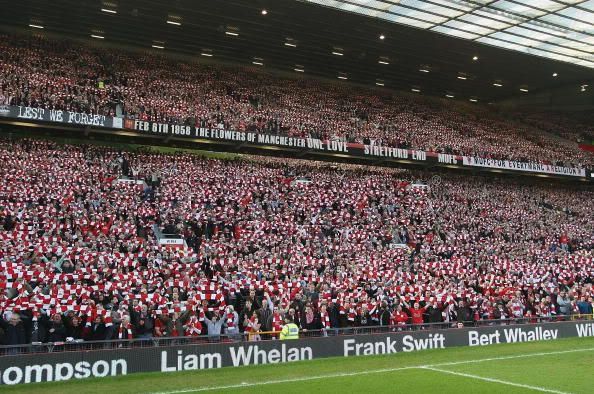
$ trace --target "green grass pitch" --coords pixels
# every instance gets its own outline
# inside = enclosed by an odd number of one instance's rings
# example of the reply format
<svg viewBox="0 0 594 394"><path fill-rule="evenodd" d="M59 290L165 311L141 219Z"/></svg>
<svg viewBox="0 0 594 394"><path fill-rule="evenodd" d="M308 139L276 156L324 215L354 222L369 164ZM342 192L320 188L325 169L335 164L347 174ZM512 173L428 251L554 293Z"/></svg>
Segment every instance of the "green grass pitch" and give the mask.
<svg viewBox="0 0 594 394"><path fill-rule="evenodd" d="M196 392L229 393L366 393L506 393L594 393L594 338L580 338L554 341L496 345L479 348L464 347L380 356L323 359L287 364L253 366L189 372L136 374L112 378L92 379L2 387L0 391L4 393L74 393L78 394L95 393L160 393L179 394Z"/></svg>

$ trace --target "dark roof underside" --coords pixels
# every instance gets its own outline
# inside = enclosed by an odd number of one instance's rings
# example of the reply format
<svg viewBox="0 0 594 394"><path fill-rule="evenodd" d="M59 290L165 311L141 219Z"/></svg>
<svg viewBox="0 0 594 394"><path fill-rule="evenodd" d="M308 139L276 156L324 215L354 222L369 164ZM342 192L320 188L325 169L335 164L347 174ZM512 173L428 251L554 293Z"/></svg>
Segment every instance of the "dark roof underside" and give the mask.
<svg viewBox="0 0 594 394"><path fill-rule="evenodd" d="M333 78L343 75L351 81L372 86L378 82L390 88L408 90L415 86L424 93L443 97L447 93L461 99L476 97L482 102L491 102L523 94L521 87L532 92L568 85L578 87L592 79L593 69L507 50L424 30L296 0L177 0L167 1L145 0L64 0L56 1L34 0L0 0L0 24L8 27L25 28L37 32L49 32L77 38L104 37L102 41L149 49L153 44L164 47L163 51L181 53L198 56L202 53L211 53L214 59L249 64L255 61L264 67L293 72L295 68L305 70L304 74ZM43 26L43 30L28 25ZM261 15L264 8L268 14Z"/></svg>

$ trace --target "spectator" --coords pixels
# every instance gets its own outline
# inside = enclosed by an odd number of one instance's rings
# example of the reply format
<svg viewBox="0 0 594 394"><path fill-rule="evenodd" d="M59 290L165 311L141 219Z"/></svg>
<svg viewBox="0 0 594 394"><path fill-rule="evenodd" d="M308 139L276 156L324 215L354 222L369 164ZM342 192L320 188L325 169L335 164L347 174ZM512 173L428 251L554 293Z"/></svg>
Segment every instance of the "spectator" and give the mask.
<svg viewBox="0 0 594 394"><path fill-rule="evenodd" d="M135 338L143 338L145 339L153 337L154 319L149 313L147 305L142 305L139 312L131 308L129 311L130 318L135 330Z"/></svg>
<svg viewBox="0 0 594 394"><path fill-rule="evenodd" d="M26 344L26 338L24 326L19 315L16 313L11 313L8 322L1 318L0 319L0 328L2 328L3 332L2 344L11 346L18 345Z"/></svg>
<svg viewBox="0 0 594 394"><path fill-rule="evenodd" d="M245 331L248 335L248 341L258 341L262 338L260 334L262 330L262 326L259 320L257 313L253 313L251 317L245 322L246 329Z"/></svg>
<svg viewBox="0 0 594 394"><path fill-rule="evenodd" d="M402 327L403 327L409 324L410 317L403 309L401 303L397 304L392 314L391 321L390 325L398 326L399 331Z"/></svg>
<svg viewBox="0 0 594 394"><path fill-rule="evenodd" d="M258 319L261 325L262 331L271 331L272 327L272 315L273 307L268 296L268 293L264 293L266 298L262 300L262 306L257 312Z"/></svg>
<svg viewBox="0 0 594 394"><path fill-rule="evenodd" d="M317 330L321 329L321 325L320 322L319 317L313 310L312 306L306 306L305 313L301 322L301 326L302 330L310 331ZM368 318L368 313L367 316Z"/></svg>
<svg viewBox="0 0 594 394"><path fill-rule="evenodd" d="M123 315L120 322L117 326L115 333L115 338L113 339L120 340L131 340L134 336L133 331L133 327L130 321L130 315Z"/></svg>
<svg viewBox="0 0 594 394"><path fill-rule="evenodd" d="M88 341L102 341L106 339L106 329L105 324L101 316L98 316L93 319L93 321L88 323L88 329L85 338Z"/></svg>
<svg viewBox="0 0 594 394"><path fill-rule="evenodd" d="M224 319L220 319L219 312L215 311L212 317L212 320L207 317L203 318L207 326L208 336L209 340L218 340L220 337L222 328L224 323Z"/></svg>
<svg viewBox="0 0 594 394"><path fill-rule="evenodd" d="M58 313L52 315L50 320L47 325L47 336L44 342L57 343L64 342L66 338L66 330L61 317Z"/></svg>
<svg viewBox="0 0 594 394"><path fill-rule="evenodd" d="M426 317L427 323L439 323L443 322L442 307L440 307L437 301L433 299L433 302L429 304L426 310Z"/></svg>
<svg viewBox="0 0 594 394"><path fill-rule="evenodd" d="M456 312L457 316L458 323L462 323L466 326L471 324L474 319L474 315L470 307L465 300L462 299L458 301Z"/></svg>
<svg viewBox="0 0 594 394"><path fill-rule="evenodd" d="M239 317L233 306L229 304L226 311L226 322L225 320L226 334L231 338L237 339L239 332Z"/></svg>
<svg viewBox="0 0 594 394"><path fill-rule="evenodd" d="M401 296L400 300L407 309L411 317L411 321L413 325L422 325L424 322L424 317L423 315L429 307L429 305L424 306L426 307L421 307L419 303L415 301L412 308L404 299L405 298Z"/></svg>
<svg viewBox="0 0 594 394"><path fill-rule="evenodd" d="M161 313L154 321L154 337L168 337L173 336L174 326L172 319L165 313Z"/></svg>
<svg viewBox="0 0 594 394"><path fill-rule="evenodd" d="M66 341L79 341L84 339L84 327L81 320L78 316L73 316L72 318L66 326Z"/></svg>
<svg viewBox="0 0 594 394"><path fill-rule="evenodd" d="M203 335L203 327L198 317L194 313L190 312L182 327L183 327L184 336L189 337L195 337Z"/></svg>
<svg viewBox="0 0 594 394"><path fill-rule="evenodd" d="M577 305L579 309L579 314L583 316L581 317L585 317L589 318L593 314L593 310L592 303L588 301L587 301L585 296L581 296L579 301L578 301Z"/></svg>
<svg viewBox="0 0 594 394"><path fill-rule="evenodd" d="M568 296L566 292L567 291L560 291L559 295L557 297L558 313L563 316L569 316L571 313L571 300Z"/></svg>

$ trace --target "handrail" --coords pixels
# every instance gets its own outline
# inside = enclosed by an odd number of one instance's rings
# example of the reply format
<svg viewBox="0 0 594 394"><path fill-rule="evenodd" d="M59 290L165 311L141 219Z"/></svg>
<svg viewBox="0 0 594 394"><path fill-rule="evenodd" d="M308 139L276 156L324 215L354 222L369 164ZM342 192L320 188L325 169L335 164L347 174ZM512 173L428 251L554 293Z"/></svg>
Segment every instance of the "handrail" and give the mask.
<svg viewBox="0 0 594 394"><path fill-rule="evenodd" d="M95 341L86 341L82 340L44 343L39 342L17 345L0 345L0 357L28 354L87 351L98 350L143 347L155 347L177 345L204 345L221 342L237 342L237 343L258 341L277 340L281 331L263 331L259 332L227 333L215 335L164 337L152 337ZM593 320L593 314L575 314L547 317L528 317L508 319L470 321L466 322L445 322L380 326L367 326L332 328L309 330L300 330L300 338L308 338L345 335L362 335L386 332L414 331L419 330L448 330L457 329L461 325L465 327L474 327L546 323L553 323L567 321Z"/></svg>

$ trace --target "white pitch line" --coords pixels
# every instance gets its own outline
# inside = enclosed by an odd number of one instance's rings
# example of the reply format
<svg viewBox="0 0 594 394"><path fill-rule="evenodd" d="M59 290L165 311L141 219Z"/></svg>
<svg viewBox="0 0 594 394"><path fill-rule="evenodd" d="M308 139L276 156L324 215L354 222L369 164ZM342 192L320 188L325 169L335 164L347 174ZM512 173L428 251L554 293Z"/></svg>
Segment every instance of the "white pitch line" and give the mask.
<svg viewBox="0 0 594 394"><path fill-rule="evenodd" d="M560 394L569 394L571 393L546 388L542 387L523 384L492 378L484 377L476 375L465 373L436 368L427 366L422 368L424 369L434 371L442 373L474 379L494 383L528 389L535 391L545 392L549 393Z"/></svg>
<svg viewBox="0 0 594 394"><path fill-rule="evenodd" d="M449 366L473 363L535 357L581 352L589 352L594 351L594 348L581 348L579 349L574 349L559 351L532 353L517 355L496 357L434 364L382 369L351 372L337 373L304 377L256 382L243 382L239 384L193 388L159 392L154 392L150 394L179 394L229 389L258 386L274 384L291 383L332 378L341 377L346 377L399 371L403 370L418 369L433 369L437 370L437 367ZM553 391L546 389L542 389L552 393L565 394L569 394L558 391ZM439 370L439 372L450 372L452 371Z"/></svg>
<svg viewBox="0 0 594 394"><path fill-rule="evenodd" d="M256 382L249 382L251 383L244 382L237 384L222 386L216 386L197 388L193 388L162 392L155 392L151 394L178 394L196 392L219 390L257 386L275 384L300 382L307 381L331 378L356 376L360 375L381 373L399 371L404 370L417 369L421 368L418 366L412 366L408 367L392 368L373 370L363 371L348 373L338 373L322 375L285 379Z"/></svg>
<svg viewBox="0 0 594 394"><path fill-rule="evenodd" d="M537 357L551 355L557 355L569 353L585 352L589 352L594 351L594 348L581 348L579 349L574 349L558 351L546 352L533 353L529 353L518 355L504 356L498 357L469 360L442 363L427 365L423 367L436 367L451 366L472 363L507 360L522 358Z"/></svg>

